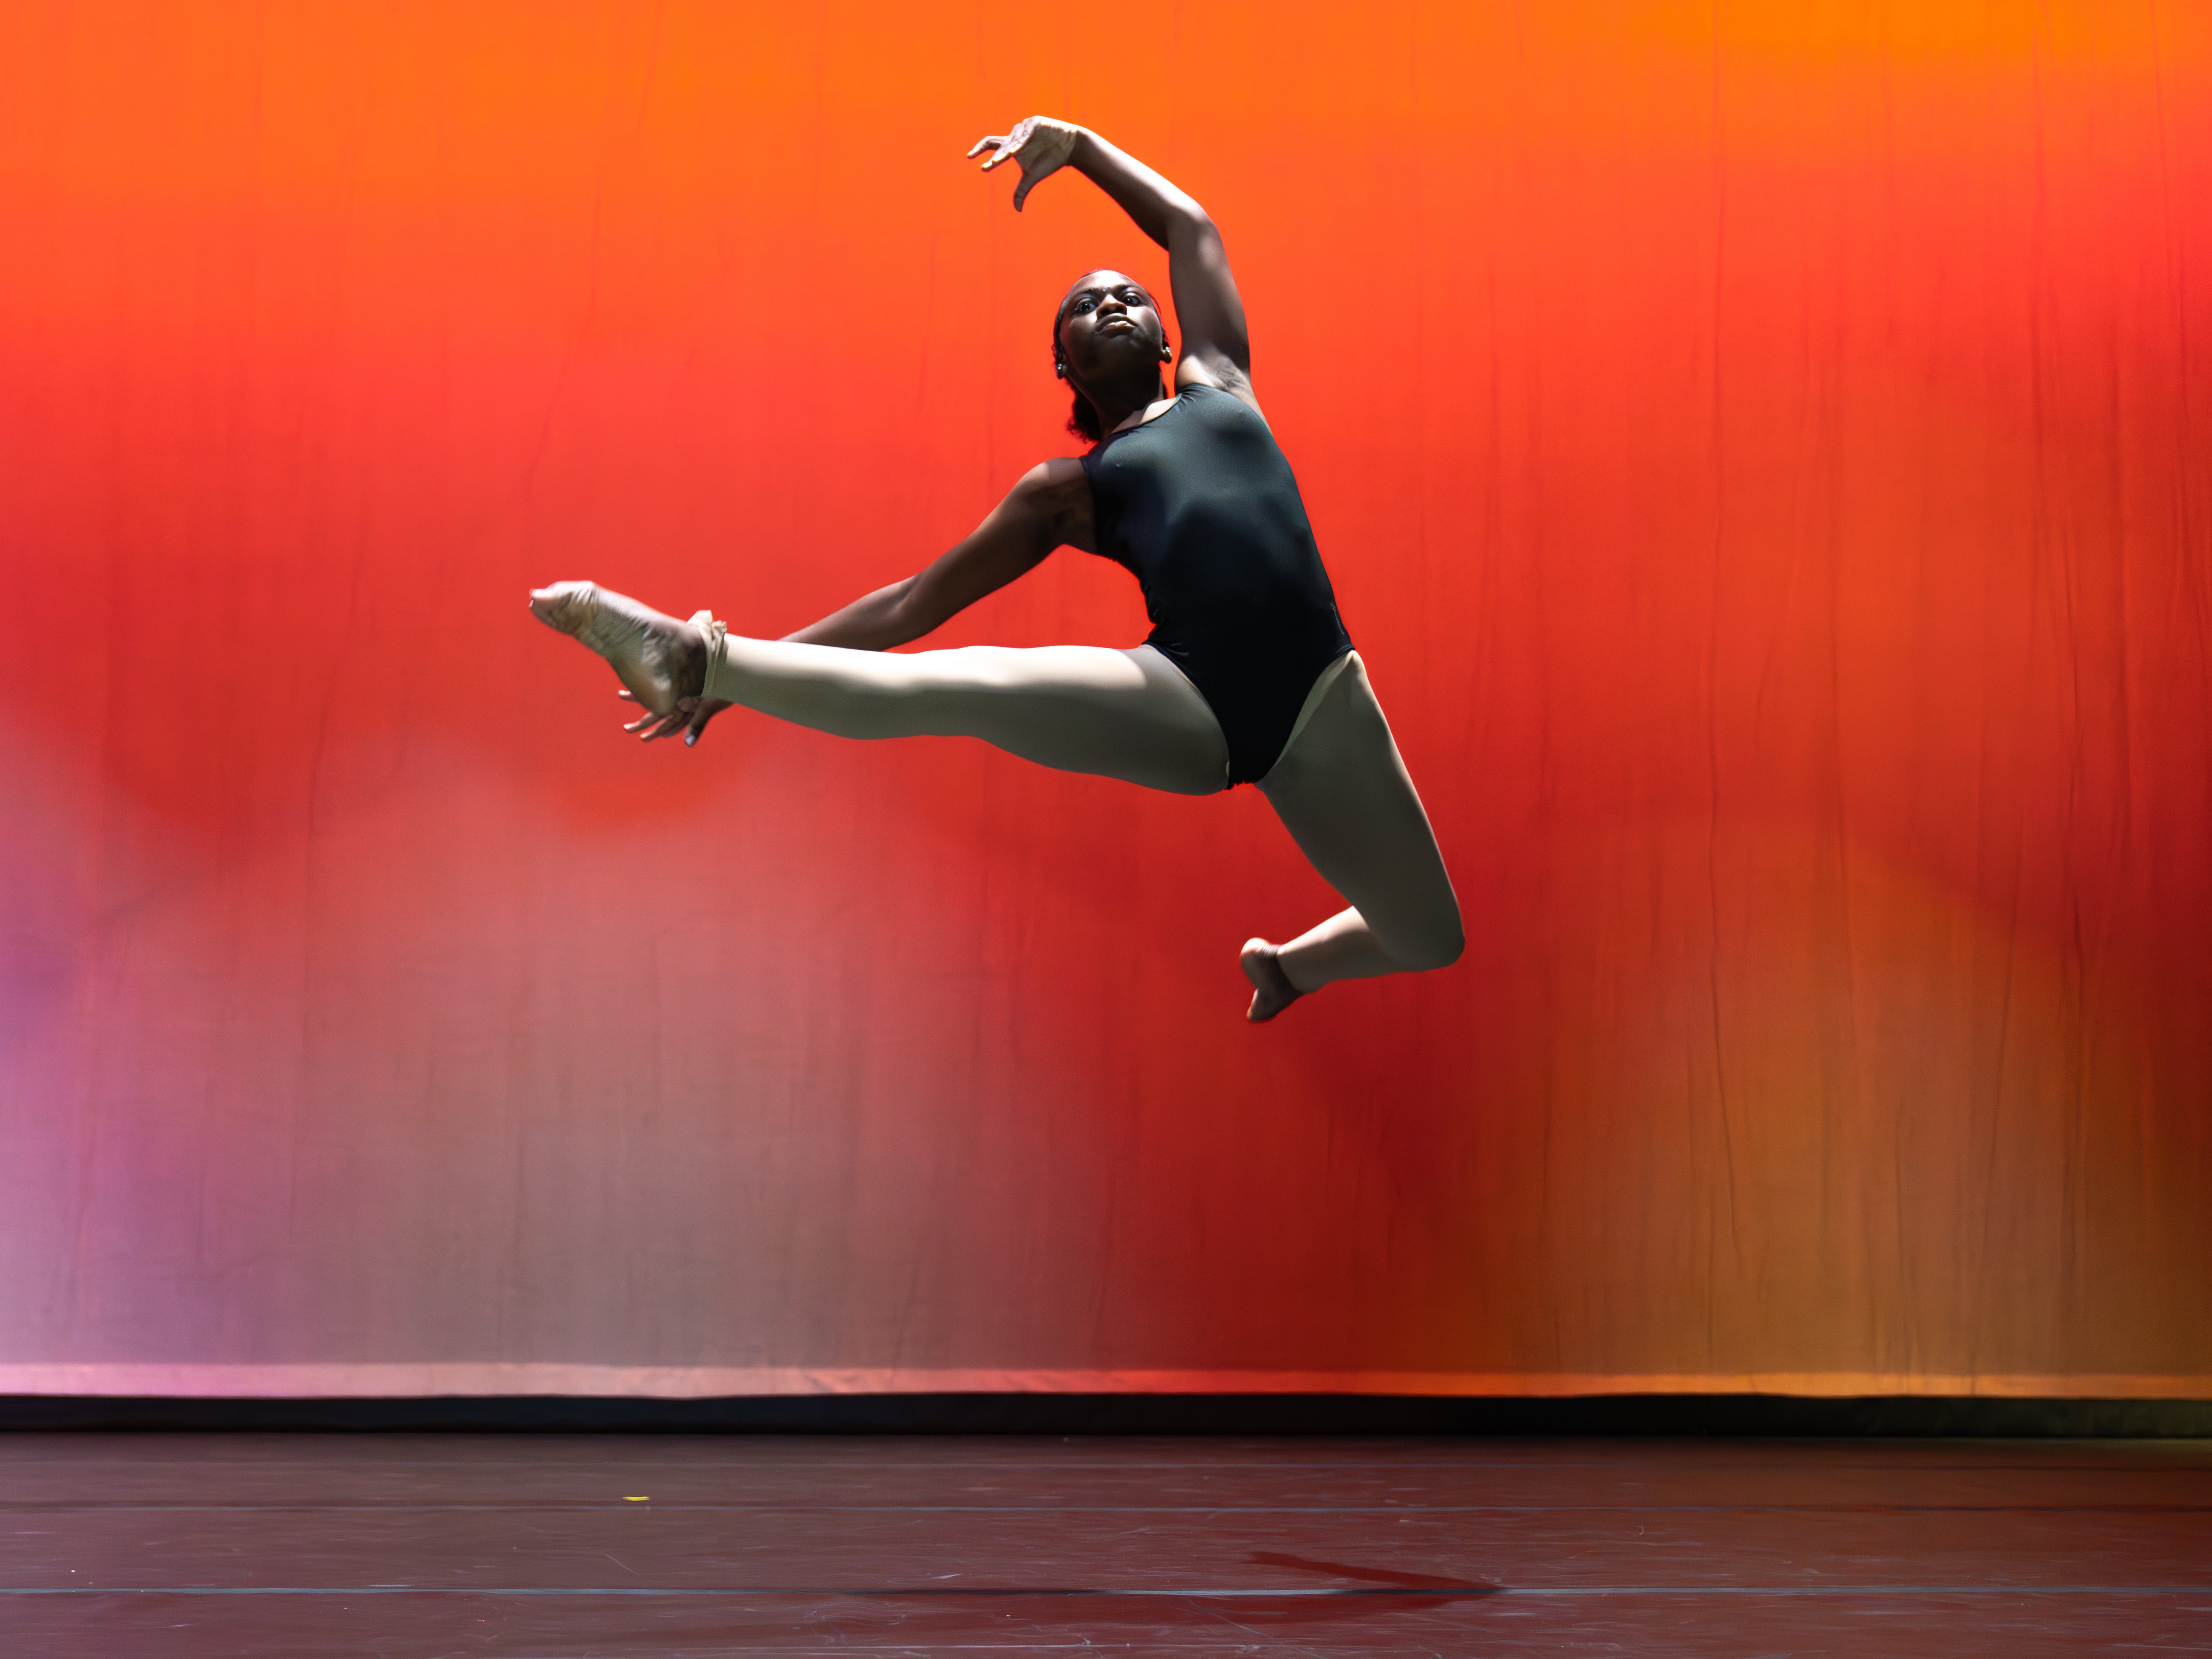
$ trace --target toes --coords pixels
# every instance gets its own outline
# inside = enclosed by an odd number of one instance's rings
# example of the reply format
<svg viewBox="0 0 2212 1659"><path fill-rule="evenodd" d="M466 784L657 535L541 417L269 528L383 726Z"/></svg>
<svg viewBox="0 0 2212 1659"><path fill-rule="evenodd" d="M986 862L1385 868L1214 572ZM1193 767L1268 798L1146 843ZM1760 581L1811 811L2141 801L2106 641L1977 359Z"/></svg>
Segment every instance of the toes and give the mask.
<svg viewBox="0 0 2212 1659"><path fill-rule="evenodd" d="M665 717L680 698L696 697L703 686L706 663L698 629L678 623L634 599L586 581L557 582L532 592L532 612L549 626L568 635L610 663L634 700L657 720Z"/></svg>
<svg viewBox="0 0 2212 1659"><path fill-rule="evenodd" d="M594 584L586 581L563 581L532 592L529 602L532 613L548 626L571 635L579 634L590 618L592 609L591 600L596 591Z"/></svg>

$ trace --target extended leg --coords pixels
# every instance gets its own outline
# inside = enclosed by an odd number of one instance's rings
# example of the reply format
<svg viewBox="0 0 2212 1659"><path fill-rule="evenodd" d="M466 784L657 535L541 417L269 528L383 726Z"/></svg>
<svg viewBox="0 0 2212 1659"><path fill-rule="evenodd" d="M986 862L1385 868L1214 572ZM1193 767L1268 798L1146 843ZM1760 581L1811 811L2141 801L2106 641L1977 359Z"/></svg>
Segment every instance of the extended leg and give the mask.
<svg viewBox="0 0 2212 1659"><path fill-rule="evenodd" d="M1256 986L1251 1018L1269 1019L1291 999L1336 980L1441 967L1456 959L1465 943L1459 908L1428 820L1363 668L1355 654L1260 787L1317 872L1352 903L1348 908L1278 948L1256 939L1246 946L1246 966Z"/></svg>
<svg viewBox="0 0 2212 1659"><path fill-rule="evenodd" d="M1165 658L1146 646L1128 652L1084 647L981 647L900 654L729 636L712 639L700 629L587 584L562 584L539 592L532 608L544 620L601 653L647 708L664 708L689 696L720 699L839 736L868 738L927 735L973 737L1054 769L1107 775L1175 793L1212 793L1224 787L1226 743L1203 697Z"/></svg>
<svg viewBox="0 0 2212 1659"><path fill-rule="evenodd" d="M1203 699L1174 665L1147 646L1129 652L1086 647L1015 648L977 647L902 654L731 637L710 677L708 695L837 735L864 738L930 735L975 737L1033 763L1061 770L1104 775L1172 793L1201 794L1223 789L1227 760L1226 743Z"/></svg>

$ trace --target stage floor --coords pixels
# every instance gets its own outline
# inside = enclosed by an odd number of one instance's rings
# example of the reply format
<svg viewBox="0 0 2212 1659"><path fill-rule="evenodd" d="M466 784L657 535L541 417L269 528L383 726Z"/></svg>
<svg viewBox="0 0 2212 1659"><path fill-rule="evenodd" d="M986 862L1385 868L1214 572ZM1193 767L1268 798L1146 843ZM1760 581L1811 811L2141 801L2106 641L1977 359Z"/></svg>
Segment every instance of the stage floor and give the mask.
<svg viewBox="0 0 2212 1659"><path fill-rule="evenodd" d="M29 1656L685 1656L685 1659L827 1649L876 1656L1096 1650L1156 1655L2004 1656L2212 1651L2212 1442L1389 1441L208 1434L0 1436L6 1551L0 1578L0 1654Z"/></svg>

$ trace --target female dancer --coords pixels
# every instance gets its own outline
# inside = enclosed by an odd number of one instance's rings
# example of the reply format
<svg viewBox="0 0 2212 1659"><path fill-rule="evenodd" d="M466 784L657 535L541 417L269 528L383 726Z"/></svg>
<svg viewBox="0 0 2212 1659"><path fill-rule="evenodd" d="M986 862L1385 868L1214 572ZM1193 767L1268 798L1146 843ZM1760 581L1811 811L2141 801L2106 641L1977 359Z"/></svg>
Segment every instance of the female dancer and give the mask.
<svg viewBox="0 0 2212 1659"><path fill-rule="evenodd" d="M627 729L648 740L681 733L694 744L714 714L733 703L848 738L969 735L1037 763L1191 795L1255 782L1317 871L1351 906L1281 946L1255 938L1242 948L1253 1022L1269 1021L1298 997L1337 979L1443 967L1463 949L1460 911L1425 814L1338 612L1289 466L1272 437L1252 389L1244 314L1217 229L1195 200L1088 130L1036 116L973 147L986 170L1018 161L1017 211L1041 179L1067 166L1091 179L1170 254L1171 293L1185 344L1176 361L1152 296L1127 275L1101 269L1080 276L1060 303L1053 328L1056 371L1075 391L1071 429L1092 441L1089 453L1035 466L969 537L918 574L871 593L781 641L742 637L702 611L684 623L587 582L561 582L532 594L533 614L606 658L644 714ZM888 655L1031 568L1062 544L1113 557L1139 577L1155 630L1135 649L974 647ZM1166 396L1160 365L1172 360L1176 396Z"/></svg>

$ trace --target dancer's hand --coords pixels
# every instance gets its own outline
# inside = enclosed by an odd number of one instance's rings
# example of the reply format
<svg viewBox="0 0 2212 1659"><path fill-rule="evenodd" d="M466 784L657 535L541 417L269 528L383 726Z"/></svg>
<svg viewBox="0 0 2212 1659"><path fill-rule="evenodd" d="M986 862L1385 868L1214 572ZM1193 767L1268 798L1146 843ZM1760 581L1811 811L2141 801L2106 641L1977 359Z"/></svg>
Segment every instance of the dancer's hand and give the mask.
<svg viewBox="0 0 2212 1659"><path fill-rule="evenodd" d="M1029 193L1045 178L1069 163L1082 128L1040 115L1022 120L1009 135L985 137L967 152L970 159L988 149L994 152L981 163L986 173L1011 160L1018 162L1023 173L1012 200L1014 210L1020 211Z"/></svg>
<svg viewBox="0 0 2212 1659"><path fill-rule="evenodd" d="M637 720L625 725L623 730L638 735L642 742L683 734L686 746L695 745L708 722L718 714L734 705L724 700L690 697L680 699L671 709L657 716L647 708ZM626 690L617 693L622 700L634 703L641 701Z"/></svg>

